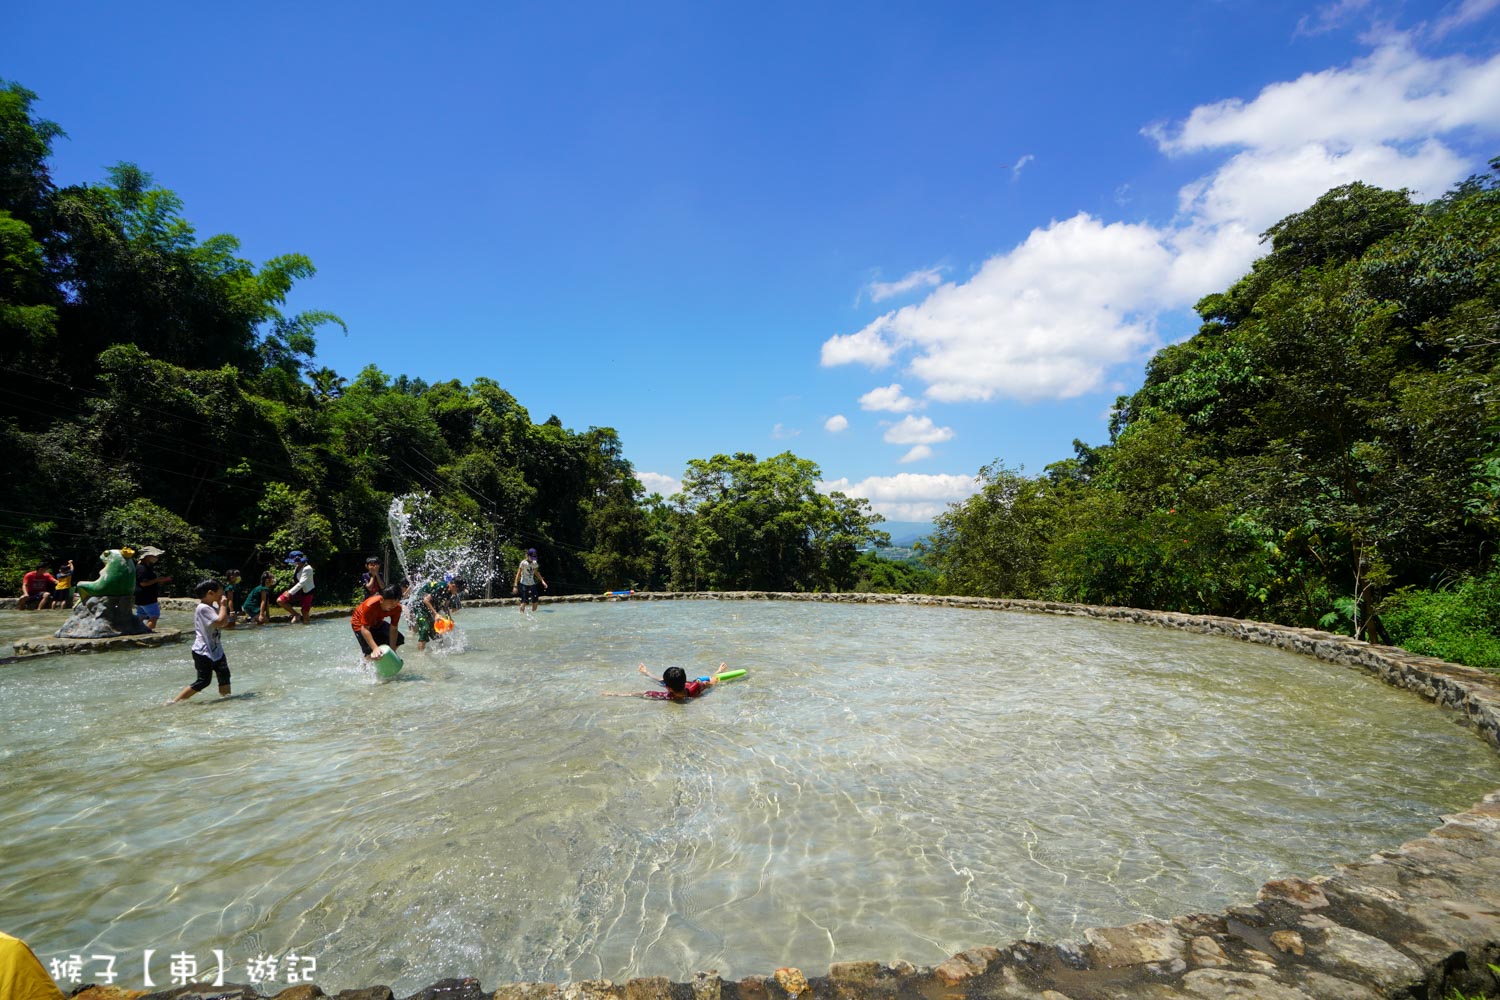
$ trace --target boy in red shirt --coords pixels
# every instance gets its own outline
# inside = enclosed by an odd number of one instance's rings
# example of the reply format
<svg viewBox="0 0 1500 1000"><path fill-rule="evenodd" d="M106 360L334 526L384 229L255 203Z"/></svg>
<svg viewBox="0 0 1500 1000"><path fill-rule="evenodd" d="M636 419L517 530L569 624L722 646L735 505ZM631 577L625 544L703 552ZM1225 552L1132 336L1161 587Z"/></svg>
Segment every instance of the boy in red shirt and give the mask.
<svg viewBox="0 0 1500 1000"><path fill-rule="evenodd" d="M351 625L366 659L378 659L377 650L379 646L385 645L395 649L404 644L404 635L396 629L402 610L400 585L391 585L360 603L351 616Z"/></svg>
<svg viewBox="0 0 1500 1000"><path fill-rule="evenodd" d="M24 575L22 585L22 594L18 602L18 608L22 610L33 609L49 609L53 603L52 589L57 582L50 572L50 565L41 562L35 570Z"/></svg>

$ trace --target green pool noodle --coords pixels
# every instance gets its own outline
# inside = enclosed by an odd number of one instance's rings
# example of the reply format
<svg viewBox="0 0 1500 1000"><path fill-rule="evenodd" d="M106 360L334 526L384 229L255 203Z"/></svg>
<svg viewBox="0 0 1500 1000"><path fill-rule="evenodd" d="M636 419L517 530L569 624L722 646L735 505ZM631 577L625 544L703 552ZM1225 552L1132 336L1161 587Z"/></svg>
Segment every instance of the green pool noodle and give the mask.
<svg viewBox="0 0 1500 1000"><path fill-rule="evenodd" d="M401 670L403 666L403 661L390 646L384 645L377 647L377 652L382 654L374 663L377 674L383 679L390 679L395 677Z"/></svg>
<svg viewBox="0 0 1500 1000"><path fill-rule="evenodd" d="M718 680L722 682L740 677L746 674L746 669L741 668L739 669L729 670L717 675Z"/></svg>

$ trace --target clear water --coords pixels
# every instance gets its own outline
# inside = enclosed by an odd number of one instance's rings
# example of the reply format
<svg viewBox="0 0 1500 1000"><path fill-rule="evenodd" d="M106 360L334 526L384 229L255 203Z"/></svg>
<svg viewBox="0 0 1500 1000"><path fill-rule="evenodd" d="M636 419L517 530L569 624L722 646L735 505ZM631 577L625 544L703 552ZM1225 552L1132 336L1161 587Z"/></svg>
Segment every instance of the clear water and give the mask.
<svg viewBox="0 0 1500 1000"><path fill-rule="evenodd" d="M1246 644L1112 623L945 609L703 601L558 605L529 620L511 608L464 611L461 652L410 654L399 681L376 684L341 621L237 631L225 637L237 697L162 705L193 676L187 646L0 666L0 927L29 941L45 962L71 954L119 954L123 985L139 986L141 949L227 956L230 980L246 981L244 963L261 953L313 955L325 991L386 982L400 995L449 975L499 981L766 973L788 963L819 975L831 961L902 958L928 964L964 948L1212 908L1247 899L1270 876L1316 873L1419 834L1500 784L1500 758L1444 712L1354 671ZM642 691L637 662L708 672L722 659L751 673L686 706L599 696L599 691Z"/></svg>

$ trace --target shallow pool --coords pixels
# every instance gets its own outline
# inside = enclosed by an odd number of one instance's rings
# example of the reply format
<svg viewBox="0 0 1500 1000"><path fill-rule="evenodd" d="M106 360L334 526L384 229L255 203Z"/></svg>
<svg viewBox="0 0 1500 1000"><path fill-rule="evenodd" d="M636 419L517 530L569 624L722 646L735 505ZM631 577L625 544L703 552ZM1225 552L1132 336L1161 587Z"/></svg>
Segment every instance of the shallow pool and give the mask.
<svg viewBox="0 0 1500 1000"><path fill-rule="evenodd" d="M820 975L830 961L901 958L927 964L964 948L1213 908L1248 898L1270 876L1314 873L1422 833L1500 784L1500 758L1445 713L1350 669L1227 640L1105 622L938 608L699 601L555 605L529 620L509 608L464 611L458 650L409 655L399 681L376 684L342 621L241 630L226 635L236 697L162 705L193 676L187 645L0 666L0 928L27 939L43 959L115 954L121 984L140 986L143 950L194 955L202 972L222 955L234 982L256 956L312 956L325 991L387 982L400 994L450 975L500 981L767 973L788 963ZM646 688L636 662L706 674L722 659L750 673L685 706L599 696ZM167 983L167 961L156 958L155 984Z"/></svg>

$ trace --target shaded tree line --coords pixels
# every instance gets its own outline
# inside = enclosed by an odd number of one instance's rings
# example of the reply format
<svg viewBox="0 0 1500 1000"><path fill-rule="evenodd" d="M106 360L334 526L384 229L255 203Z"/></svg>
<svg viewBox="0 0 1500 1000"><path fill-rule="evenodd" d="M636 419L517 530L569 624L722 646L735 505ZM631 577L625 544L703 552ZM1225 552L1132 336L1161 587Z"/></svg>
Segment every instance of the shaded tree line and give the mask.
<svg viewBox="0 0 1500 1000"><path fill-rule="evenodd" d="M568 430L555 415L539 423L493 378L428 383L369 366L350 379L316 363L317 335L345 324L331 311L287 312L288 291L315 271L306 256L287 253L255 266L229 234L200 239L177 197L134 164L118 164L101 183L57 187L47 163L61 128L32 114L36 94L0 81L0 374L7 387L0 401L0 593L16 593L22 574L40 561L74 557L85 579L106 546L154 544L166 549L179 582L213 569L280 570L289 549L304 549L319 567L320 595L335 600L351 597L364 555L385 549L388 507L395 496L426 492L442 510L448 542L477 546L492 554L503 592L524 548L543 548L553 593L667 587L809 589L849 586L861 549L880 538L866 502L816 492L817 466L789 454L762 461L746 454L692 462L681 497L646 497L614 429Z"/></svg>
<svg viewBox="0 0 1500 1000"><path fill-rule="evenodd" d="M1383 616L1401 621L1399 641L1413 640L1411 610L1424 594L1463 590L1493 571L1500 506L1500 189L1495 172L1474 176L1432 203L1357 183L1336 188L1263 234L1270 250L1233 287L1199 301L1200 331L1154 355L1140 391L1117 399L1106 445L1075 444L1075 454L1033 476L999 461L981 470L982 490L942 515L928 553L948 592L1064 600L1268 619L1384 638Z"/></svg>

